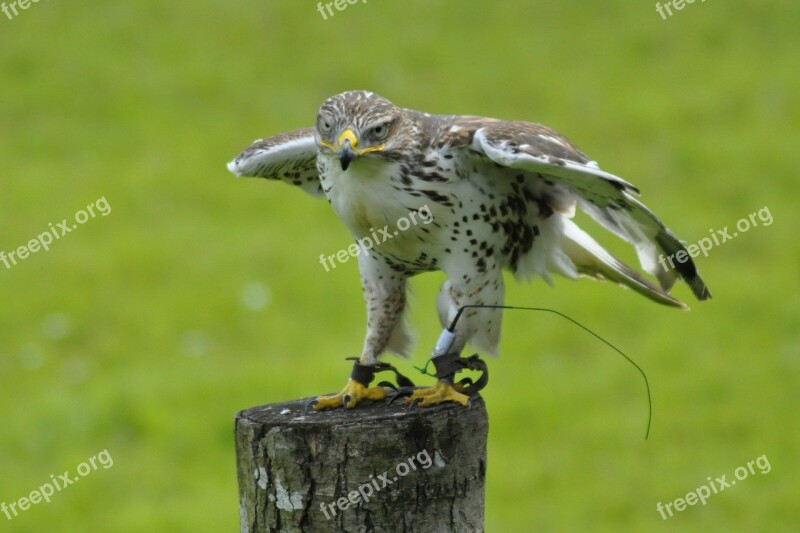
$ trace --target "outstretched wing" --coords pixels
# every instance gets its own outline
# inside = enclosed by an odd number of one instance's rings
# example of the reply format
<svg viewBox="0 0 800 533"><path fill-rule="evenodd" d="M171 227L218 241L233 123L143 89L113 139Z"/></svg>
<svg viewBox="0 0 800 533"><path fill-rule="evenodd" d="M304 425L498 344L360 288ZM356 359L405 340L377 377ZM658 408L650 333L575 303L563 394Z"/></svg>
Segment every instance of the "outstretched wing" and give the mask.
<svg viewBox="0 0 800 533"><path fill-rule="evenodd" d="M634 246L643 269L657 278L662 288L667 292L679 277L685 280L700 301L711 297L687 251L674 234L644 205L631 195L639 193L638 189L623 179L600 169L596 162L590 160L567 139L555 131L540 125L523 122L496 121L486 123L475 131L470 148L497 164L514 169L539 174L565 184L574 195L579 207L606 228ZM673 258L680 250L685 254L686 262L674 261L665 268L658 261L659 254Z"/></svg>
<svg viewBox="0 0 800 533"><path fill-rule="evenodd" d="M258 177L283 181L296 186L315 197L324 197L316 165L317 151L313 128L304 128L255 141L236 158L228 164L228 170L238 177Z"/></svg>

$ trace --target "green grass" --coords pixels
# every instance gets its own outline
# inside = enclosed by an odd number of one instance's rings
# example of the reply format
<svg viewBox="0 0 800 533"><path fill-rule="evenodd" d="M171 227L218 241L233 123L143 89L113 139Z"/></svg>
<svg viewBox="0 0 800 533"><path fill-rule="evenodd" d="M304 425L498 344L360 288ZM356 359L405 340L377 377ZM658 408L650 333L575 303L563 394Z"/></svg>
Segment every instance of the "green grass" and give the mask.
<svg viewBox="0 0 800 533"><path fill-rule="evenodd" d="M695 3L663 21L650 2L488 3L411 1L358 3L324 22L312 2L162 2L143 0L99 3L39 2L11 21L0 13L0 184L0 249L9 252L104 195L113 209L8 270L0 264L0 477L0 503L13 501L106 448L115 466L100 470L9 522L0 514L0 529L15 531L231 531L239 528L231 417L242 408L338 389L349 370L342 357L358 354L364 329L364 310L354 261L325 274L317 258L351 242L327 205L281 184L231 178L223 165L256 137L312 124L321 100L344 89L372 89L405 106L443 113L465 113L539 121L561 130L606 168L640 186L644 201L689 243L768 205L775 223L752 229L697 260L715 299L684 313L660 307L612 285L559 279L554 287L508 283L507 303L553 307L586 324L634 358L649 375L654 403L652 438L645 443L646 406L642 379L619 355L562 319L546 314L506 313L501 351L485 394L491 419L485 523L488 531L790 531L799 525L797 382L800 371L796 243L800 123L797 23L800 11L796 2ZM670 501L766 453L773 471L755 476L664 522L655 503ZM402 370L423 362L439 330L433 303L441 274L415 279L412 318L421 339L412 362L399 362ZM255 311L242 304L242 292L253 284L266 289L266 306ZM614 249L631 258L626 248L603 236ZM679 285L674 292L689 302L689 289Z"/></svg>

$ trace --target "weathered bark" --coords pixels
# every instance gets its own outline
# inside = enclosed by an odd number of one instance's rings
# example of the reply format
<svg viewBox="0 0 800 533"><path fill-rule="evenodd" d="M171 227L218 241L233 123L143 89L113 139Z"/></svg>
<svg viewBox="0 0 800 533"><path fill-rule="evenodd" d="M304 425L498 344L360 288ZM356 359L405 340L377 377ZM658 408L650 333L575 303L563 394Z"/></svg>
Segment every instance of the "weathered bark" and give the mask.
<svg viewBox="0 0 800 533"><path fill-rule="evenodd" d="M304 413L306 399L252 408L238 413L235 420L241 526L242 532L392 532L483 532L484 489L488 419L483 401L478 396L470 409L451 403L429 408L409 409L399 401L390 406L383 402L364 402L355 409Z"/></svg>

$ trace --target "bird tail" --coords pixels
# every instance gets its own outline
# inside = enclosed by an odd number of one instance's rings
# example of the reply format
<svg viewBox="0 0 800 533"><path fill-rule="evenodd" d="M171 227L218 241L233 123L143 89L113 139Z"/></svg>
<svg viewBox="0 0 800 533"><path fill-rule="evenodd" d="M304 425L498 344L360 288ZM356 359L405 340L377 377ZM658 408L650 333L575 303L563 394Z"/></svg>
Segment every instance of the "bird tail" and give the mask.
<svg viewBox="0 0 800 533"><path fill-rule="evenodd" d="M561 249L575 265L576 274L602 280L607 279L632 289L638 293L658 303L687 310L688 308L684 303L673 297L665 290L646 279L640 274L607 251L590 236L569 219L564 218L561 242Z"/></svg>

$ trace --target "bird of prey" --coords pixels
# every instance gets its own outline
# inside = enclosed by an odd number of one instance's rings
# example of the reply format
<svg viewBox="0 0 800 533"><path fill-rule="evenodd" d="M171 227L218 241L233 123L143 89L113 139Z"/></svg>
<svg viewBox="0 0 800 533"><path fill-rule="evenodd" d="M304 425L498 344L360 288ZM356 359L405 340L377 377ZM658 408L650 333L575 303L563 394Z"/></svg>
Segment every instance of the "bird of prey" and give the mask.
<svg viewBox="0 0 800 533"><path fill-rule="evenodd" d="M700 301L711 296L683 245L650 209L638 200L639 189L623 179L602 169L563 135L541 124L461 115L436 115L398 107L385 98L369 91L348 91L328 98L319 109L315 125L255 141L227 166L234 175L285 181L327 201L358 243L386 225L392 236L370 250L361 249L357 256L368 317L364 348L342 393L317 398L313 408L354 407L362 400L385 399L386 388L368 386L384 351L407 356L412 342L404 320L408 278L421 273L440 270L448 276L437 297L438 315L446 327L464 304L504 304L503 269L512 272L519 281L538 276L551 284L553 273L573 279L583 276L614 281L656 302L678 308L687 307L668 293L678 278L685 281ZM501 331L501 310L472 308L464 312L446 346L447 354L434 352L434 356L459 355L467 342L488 353L495 354ZM654 284L607 251L572 220L576 207L634 247L642 268L658 280ZM424 407L451 400L468 406L468 398L453 381L453 366L445 365L435 386L416 390L407 400ZM397 231L397 221L426 208L433 221ZM659 255L685 259L658 263Z"/></svg>

